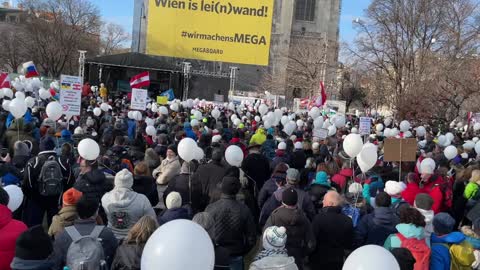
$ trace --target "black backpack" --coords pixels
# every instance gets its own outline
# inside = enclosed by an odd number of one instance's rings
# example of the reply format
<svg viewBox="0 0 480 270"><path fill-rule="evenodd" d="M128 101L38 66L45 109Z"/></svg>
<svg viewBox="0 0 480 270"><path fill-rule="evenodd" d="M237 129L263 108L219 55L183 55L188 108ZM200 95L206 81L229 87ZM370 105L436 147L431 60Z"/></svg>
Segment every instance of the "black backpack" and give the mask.
<svg viewBox="0 0 480 270"><path fill-rule="evenodd" d="M39 185L38 184L39 192L42 196L58 196L62 194L63 190L63 176L61 167L55 156L51 156L44 162L38 179Z"/></svg>

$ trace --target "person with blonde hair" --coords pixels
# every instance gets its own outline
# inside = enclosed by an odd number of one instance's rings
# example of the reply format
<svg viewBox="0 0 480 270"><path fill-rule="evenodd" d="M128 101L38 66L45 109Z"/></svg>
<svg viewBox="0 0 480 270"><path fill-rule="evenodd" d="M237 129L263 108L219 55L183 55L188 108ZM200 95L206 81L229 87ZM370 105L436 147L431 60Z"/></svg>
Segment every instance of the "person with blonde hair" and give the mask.
<svg viewBox="0 0 480 270"><path fill-rule="evenodd" d="M157 222L152 217L148 216L144 216L138 220L138 221L131 229L121 245L117 249L112 265L111 270L140 269L141 256L145 245L149 238L154 232L158 227Z"/></svg>
<svg viewBox="0 0 480 270"><path fill-rule="evenodd" d="M479 188L480 186L480 170L476 169L478 170L473 170L471 173L471 178L470 176L469 182L465 188L464 195L465 198L469 200L473 200L477 201L480 196Z"/></svg>

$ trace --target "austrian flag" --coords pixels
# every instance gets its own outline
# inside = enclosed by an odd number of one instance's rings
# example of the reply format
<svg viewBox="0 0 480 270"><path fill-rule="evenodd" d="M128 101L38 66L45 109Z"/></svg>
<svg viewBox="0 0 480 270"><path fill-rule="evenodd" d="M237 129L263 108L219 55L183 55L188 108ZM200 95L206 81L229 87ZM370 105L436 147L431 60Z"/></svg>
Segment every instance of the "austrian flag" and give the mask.
<svg viewBox="0 0 480 270"><path fill-rule="evenodd" d="M0 73L0 88L11 88L11 82L10 84L9 74L5 72L1 72L3 73Z"/></svg>
<svg viewBox="0 0 480 270"><path fill-rule="evenodd" d="M144 72L132 77L130 81L130 84L131 88L138 88L147 87L150 85L149 72L147 71L148 72Z"/></svg>

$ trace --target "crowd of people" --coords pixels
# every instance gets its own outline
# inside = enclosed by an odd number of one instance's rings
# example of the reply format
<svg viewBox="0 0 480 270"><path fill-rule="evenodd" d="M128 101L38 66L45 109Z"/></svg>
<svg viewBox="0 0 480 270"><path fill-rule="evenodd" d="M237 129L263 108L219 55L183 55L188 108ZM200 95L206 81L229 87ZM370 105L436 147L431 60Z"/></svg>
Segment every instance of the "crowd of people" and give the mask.
<svg viewBox="0 0 480 270"><path fill-rule="evenodd" d="M368 245L381 246L395 257L399 270L480 269L480 164L474 143L479 140L471 129L444 128L423 122L421 129L408 126L392 136L418 138L417 162L388 162L383 160L384 142L401 123L373 115L371 134L363 139L375 146L376 160L366 171L361 159L346 154L344 141L347 135L358 133L358 118L328 115L317 109L295 112L261 104L214 104L202 101L173 102L168 108L150 104L147 110L136 113L129 112L127 97L113 99L99 114L101 100L92 93L84 93L81 116L51 121L41 103L29 109L23 118L15 118L6 110L0 111L0 135L2 142L0 173L3 188L0 188L0 270L39 269L141 269L143 250L150 236L160 227L171 221L181 219L191 220L203 227L211 238L215 254L213 269L285 269L342 269L349 254ZM193 139L202 152L194 158L185 158L178 147L185 138ZM99 153L94 159L83 156L78 146L86 138L98 142ZM19 194L9 192L11 186L20 187L24 198L17 207L11 206ZM241 148L240 163L231 162L230 147ZM453 158L443 152L446 146L454 146L457 152ZM327 137L318 137L318 120L327 131ZM448 132L449 145L441 137ZM374 254L365 261L379 259Z"/></svg>

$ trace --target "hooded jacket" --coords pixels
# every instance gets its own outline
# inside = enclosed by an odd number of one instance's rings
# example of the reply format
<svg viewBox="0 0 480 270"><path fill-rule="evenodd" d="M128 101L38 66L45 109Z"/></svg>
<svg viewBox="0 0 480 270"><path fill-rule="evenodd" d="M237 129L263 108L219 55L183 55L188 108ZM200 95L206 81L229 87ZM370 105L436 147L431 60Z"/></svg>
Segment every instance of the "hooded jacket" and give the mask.
<svg viewBox="0 0 480 270"><path fill-rule="evenodd" d="M90 199L100 202L101 199L104 194L109 191L113 189L113 183L108 182L107 178L103 172L99 170L93 170L87 173L80 176L79 180L75 183L74 188L83 193L83 195Z"/></svg>
<svg viewBox="0 0 480 270"><path fill-rule="evenodd" d="M303 257L310 253L315 247L315 237L310 222L301 209L295 208L280 207L273 211L265 224L264 229L272 226L285 227L288 234L286 245L286 247L289 256L293 256L297 264L303 261Z"/></svg>
<svg viewBox="0 0 480 270"><path fill-rule="evenodd" d="M250 266L249 270L298 270L298 268L295 262L294 258L285 256L270 256L263 258L260 260L254 261Z"/></svg>
<svg viewBox="0 0 480 270"><path fill-rule="evenodd" d="M196 141L197 141L197 136L194 131L193 131L191 126L190 123L186 122L184 124L184 129L186 136L187 137L192 139Z"/></svg>
<svg viewBox="0 0 480 270"><path fill-rule="evenodd" d="M266 140L265 130L263 128L259 128L251 138L249 144L250 145L255 144L262 145Z"/></svg>
<svg viewBox="0 0 480 270"><path fill-rule="evenodd" d="M27 226L23 222L12 219L12 212L4 205L0 205L0 265L0 269L5 270L11 269L10 264L14 257L15 251L16 241L20 234L27 230Z"/></svg>
<svg viewBox="0 0 480 270"><path fill-rule="evenodd" d="M168 184L167 188L163 194L163 199L164 203L168 194L174 191L179 193L182 199L182 205L190 204L196 208L201 202L202 187L200 181L193 181L193 172L189 172L188 162L184 162L181 167L180 174L174 177Z"/></svg>
<svg viewBox="0 0 480 270"><path fill-rule="evenodd" d="M336 183L341 189L341 190L345 190L347 182L348 182L348 178L352 177L353 173L352 174L352 169L348 168L343 168L345 169L340 170L340 172L334 175L331 179L331 181Z"/></svg>
<svg viewBox="0 0 480 270"><path fill-rule="evenodd" d="M422 227L418 227L412 224L408 224L402 223L396 226L398 233L402 234L405 238L409 239L410 238L415 238L419 240L424 239L427 245L431 245L430 244L425 237L424 228ZM399 248L403 245L401 241L396 234L391 234L386 240L384 244L384 247L389 250L391 250L395 248Z"/></svg>
<svg viewBox="0 0 480 270"><path fill-rule="evenodd" d="M354 236L354 247L359 247L364 245L373 244L383 246L388 236L397 232L396 226L399 222L399 218L394 214L393 210L388 207L379 207L374 209L374 212L366 215L362 217L358 225L355 229Z"/></svg>
<svg viewBox="0 0 480 270"><path fill-rule="evenodd" d="M430 242L430 238L432 233L433 233L433 226L432 221L433 223L434 214L433 210L427 210L416 208L424 217L425 219L426 225L424 229L425 237L426 238L428 242Z"/></svg>
<svg viewBox="0 0 480 270"><path fill-rule="evenodd" d="M198 205L191 205L195 209L197 208L201 210L205 208L210 202L213 198L216 193L219 192L219 184L222 180L226 173L228 167L223 164L219 161L212 161L204 165L199 166L197 170L192 176L192 183L200 183L202 191L201 194L201 204L197 206Z"/></svg>
<svg viewBox="0 0 480 270"><path fill-rule="evenodd" d="M465 240L466 238L464 234L460 232L453 232L443 236L438 236L435 234L431 234L431 252L432 250L430 261L430 270L449 270L451 266L451 257L448 246L454 244L459 244Z"/></svg>
<svg viewBox="0 0 480 270"><path fill-rule="evenodd" d="M24 121L23 119L17 119L13 121L13 122L7 130L4 136L6 141L5 147L7 147L10 151L10 155L13 156L14 143L17 141L24 141L26 140L31 142L32 144L32 148L31 153L34 155L38 153L39 152L39 148L38 141L30 134L32 133L26 133L24 130L25 126Z"/></svg>
<svg viewBox="0 0 480 270"><path fill-rule="evenodd" d="M266 141L262 144L261 153L267 158L271 161L275 156L276 144L274 140L272 139L266 139Z"/></svg>
<svg viewBox="0 0 480 270"><path fill-rule="evenodd" d="M108 219L108 226L119 240L126 237L131 228L139 219L145 215L148 215L155 219L156 219L155 213L148 199L145 195L135 192L129 188L120 188L115 188L103 196L101 200L102 204ZM121 223L118 221L121 220Z"/></svg>
<svg viewBox="0 0 480 270"><path fill-rule="evenodd" d="M156 180L157 184L162 185L167 185L171 179L180 173L180 168L181 168L178 156L173 157L175 158L169 159L165 159L161 162L160 166L155 169L152 174L155 179L156 177Z"/></svg>
<svg viewBox="0 0 480 270"><path fill-rule="evenodd" d="M242 169L249 179L254 181L256 186L255 192L261 189L264 184L269 178L271 173L270 170L270 165L268 159L260 153L251 153L242 161ZM253 193L253 189L249 189Z"/></svg>
<svg viewBox="0 0 480 270"><path fill-rule="evenodd" d="M443 177L436 175L432 175L428 183L426 183L421 189L418 184L413 182L407 184L407 188L401 193L403 199L411 205L413 205L416 195L420 193L426 193L430 195L433 199L434 203L432 209L436 214L442 211L448 209L442 209L443 197L444 197L440 187L436 186L444 183Z"/></svg>
<svg viewBox="0 0 480 270"><path fill-rule="evenodd" d="M52 223L49 228L48 233L52 237L56 236L59 232L63 231L65 227L72 226L74 222L78 217L78 214L75 206L71 205L73 206L65 206L61 208L57 215L53 216L52 221Z"/></svg>

